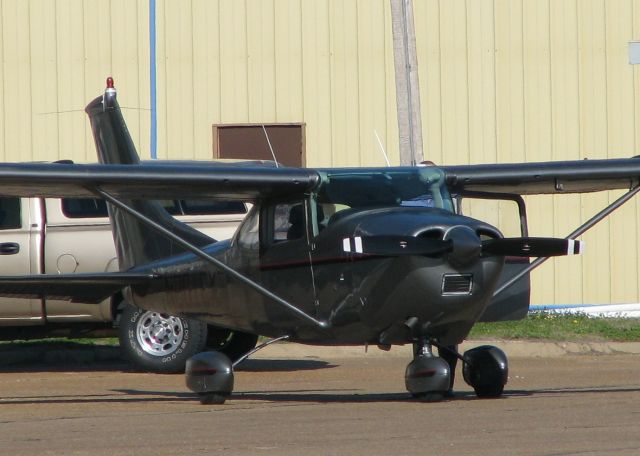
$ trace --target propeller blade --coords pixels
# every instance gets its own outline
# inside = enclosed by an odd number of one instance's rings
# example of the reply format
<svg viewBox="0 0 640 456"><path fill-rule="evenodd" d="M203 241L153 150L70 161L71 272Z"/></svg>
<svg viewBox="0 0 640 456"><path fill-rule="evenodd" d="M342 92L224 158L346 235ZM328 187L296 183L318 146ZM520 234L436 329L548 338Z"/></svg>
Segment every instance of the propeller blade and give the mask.
<svg viewBox="0 0 640 456"><path fill-rule="evenodd" d="M485 254L505 256L530 257L545 257L581 254L584 248L584 242L579 240L569 239L526 237L520 238L508 238L494 239L483 241L482 246L482 252Z"/></svg>
<svg viewBox="0 0 640 456"><path fill-rule="evenodd" d="M381 236L358 236L351 238L343 238L343 251L353 253L365 255L393 256L408 255L421 255L430 256L442 254L448 252L452 249L452 242L447 240L443 240L405 236L379 235Z"/></svg>

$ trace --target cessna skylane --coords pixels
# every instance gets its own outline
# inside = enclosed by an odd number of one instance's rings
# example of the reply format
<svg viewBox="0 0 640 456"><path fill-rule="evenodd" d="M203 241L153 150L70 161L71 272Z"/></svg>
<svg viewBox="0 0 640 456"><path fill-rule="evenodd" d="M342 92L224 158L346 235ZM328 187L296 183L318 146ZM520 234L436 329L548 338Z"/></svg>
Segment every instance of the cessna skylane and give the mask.
<svg viewBox="0 0 640 456"><path fill-rule="evenodd" d="M0 295L15 297L46 297L96 303L120 290L130 303L141 308L202 321L222 328L262 335L271 338L234 363L221 352L210 351L194 355L186 365L187 386L205 403L222 403L233 391L234 367L253 352L279 340L322 345L372 345L386 348L395 344L413 344L413 358L405 372L406 388L411 395L437 401L448 391L452 371L448 362L432 353L433 346L446 351L465 339L475 322L523 318L529 306L529 281L527 272L545 257L580 253L583 244L575 238L639 192L640 159L619 159L488 165L321 169L278 167L266 162L237 164L178 162L141 163L118 105L111 78L105 93L87 106L100 164L40 163L0 163L0 195L19 196L102 198L107 201L121 272L0 277ZM528 237L523 195L586 192L624 188L629 191L565 239ZM172 218L155 199L196 198L250 201L253 207L231 240L214 240ZM482 346L454 356L462 360L464 378L481 398L501 396L508 378L507 356L496 347ZM461 214L456 200L466 196L513 200L520 206L523 236L506 239L496 227ZM539 257L531 265L528 257Z"/></svg>

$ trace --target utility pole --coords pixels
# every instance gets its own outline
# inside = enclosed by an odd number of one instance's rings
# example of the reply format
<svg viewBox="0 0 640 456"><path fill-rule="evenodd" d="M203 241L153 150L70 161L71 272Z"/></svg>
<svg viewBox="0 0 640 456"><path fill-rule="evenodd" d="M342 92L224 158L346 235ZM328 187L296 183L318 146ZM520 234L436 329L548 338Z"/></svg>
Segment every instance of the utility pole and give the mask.
<svg viewBox="0 0 640 456"><path fill-rule="evenodd" d="M417 58L412 0L390 0L391 8L393 38L398 122L400 145L400 165L416 165L424 160L423 147Z"/></svg>

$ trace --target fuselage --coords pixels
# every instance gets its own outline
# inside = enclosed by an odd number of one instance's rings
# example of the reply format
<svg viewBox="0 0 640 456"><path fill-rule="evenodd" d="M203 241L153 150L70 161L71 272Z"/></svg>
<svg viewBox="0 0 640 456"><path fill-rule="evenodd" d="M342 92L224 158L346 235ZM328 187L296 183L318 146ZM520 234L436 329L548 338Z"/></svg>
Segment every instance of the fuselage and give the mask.
<svg viewBox="0 0 640 456"><path fill-rule="evenodd" d="M140 307L201 319L215 325L270 336L288 335L299 342L334 344L391 344L408 342L419 336L435 337L444 343L461 342L486 308L502 269L503 257L481 255L481 240L502 237L497 229L483 222L455 214L440 172L435 168L402 168L371 170L342 170L327 172L319 189L303 198L257 202L231 241L216 242L202 249L271 291L314 318L329 323L324 328L307 321L189 252L146 264L143 268L166 278L154 282L151 288L132 288L129 297ZM437 249L406 253L407 240L423 240Z"/></svg>

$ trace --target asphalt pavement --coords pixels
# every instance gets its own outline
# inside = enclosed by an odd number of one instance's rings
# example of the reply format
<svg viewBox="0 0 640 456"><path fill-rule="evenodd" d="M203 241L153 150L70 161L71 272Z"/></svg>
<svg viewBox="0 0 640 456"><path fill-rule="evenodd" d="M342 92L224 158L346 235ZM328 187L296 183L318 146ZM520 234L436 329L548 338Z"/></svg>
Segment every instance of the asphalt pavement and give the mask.
<svg viewBox="0 0 640 456"><path fill-rule="evenodd" d="M634 344L572 347L561 344L529 344L518 347L511 343L501 344L510 356L510 378L502 399L478 399L458 374L455 398L434 404L410 399L404 388L404 370L411 357L408 347L383 352L371 347L366 354L363 347L325 348L286 345L270 347L242 365L235 375L235 394L223 405L201 405L185 387L183 375L161 375L136 372L117 360L98 360L77 364L44 363L39 361L0 368L0 454L27 455L229 454L234 455L402 455L406 454L461 455L639 455L640 447L640 364Z"/></svg>

